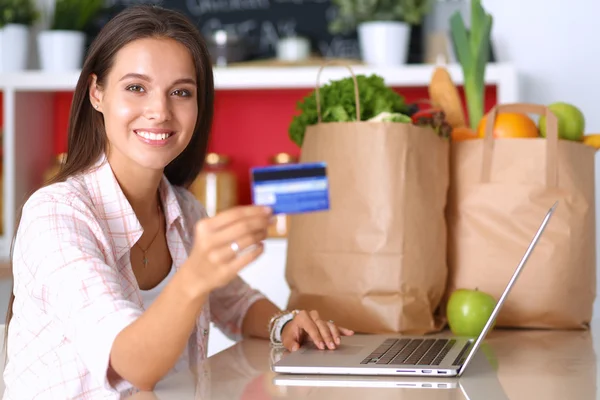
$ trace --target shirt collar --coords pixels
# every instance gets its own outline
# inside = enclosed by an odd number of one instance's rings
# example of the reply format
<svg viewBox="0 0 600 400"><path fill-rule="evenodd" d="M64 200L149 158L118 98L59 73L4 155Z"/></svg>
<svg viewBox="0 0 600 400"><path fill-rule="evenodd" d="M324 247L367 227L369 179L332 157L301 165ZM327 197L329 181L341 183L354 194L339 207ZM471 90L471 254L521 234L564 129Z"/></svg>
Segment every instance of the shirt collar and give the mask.
<svg viewBox="0 0 600 400"><path fill-rule="evenodd" d="M187 228L185 225L186 220L183 216L183 213L174 188L172 184L168 180L164 174L163 174L159 188L160 197L165 216L167 231L177 221L185 232Z"/></svg>
<svg viewBox="0 0 600 400"><path fill-rule="evenodd" d="M143 233L143 229L132 207L123 192L104 153L96 163L87 176L87 185L93 193L97 208L100 213L99 217L106 221L110 234L115 246L118 260L128 252L139 239ZM177 221L185 230L183 214L174 189L164 174L159 185L159 196L164 212L167 231Z"/></svg>

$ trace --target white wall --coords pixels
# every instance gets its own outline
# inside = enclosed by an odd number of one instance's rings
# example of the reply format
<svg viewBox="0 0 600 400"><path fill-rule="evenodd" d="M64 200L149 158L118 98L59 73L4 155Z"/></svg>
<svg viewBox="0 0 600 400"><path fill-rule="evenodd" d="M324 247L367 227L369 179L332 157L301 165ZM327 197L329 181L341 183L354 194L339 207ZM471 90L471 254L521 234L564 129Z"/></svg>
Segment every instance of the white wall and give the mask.
<svg viewBox="0 0 600 400"><path fill-rule="evenodd" d="M586 116L588 133L600 133L600 115L597 111L597 96L594 88L600 87L600 74L597 66L600 59L600 42L596 38L598 34L598 22L597 17L600 12L600 0L482 0L483 6L494 18L492 34L492 38L498 61L515 63L520 76L521 97L523 101L547 104L556 101L565 101L573 103L580 107ZM441 30L449 30L448 18L456 10L461 11L467 24L470 20L470 0L437 0L433 13L427 18L427 24L430 29Z"/></svg>
<svg viewBox="0 0 600 400"><path fill-rule="evenodd" d="M600 58L600 43L597 39L598 33L598 16L600 12L600 0L578 0L574 1L556 0L483 0L484 7L494 16L493 38L499 59L515 63L521 76L522 100L538 103L548 103L556 101L565 101L573 103L580 107L586 116L587 132L600 133L600 118L597 91L600 87L600 75L598 69Z"/></svg>

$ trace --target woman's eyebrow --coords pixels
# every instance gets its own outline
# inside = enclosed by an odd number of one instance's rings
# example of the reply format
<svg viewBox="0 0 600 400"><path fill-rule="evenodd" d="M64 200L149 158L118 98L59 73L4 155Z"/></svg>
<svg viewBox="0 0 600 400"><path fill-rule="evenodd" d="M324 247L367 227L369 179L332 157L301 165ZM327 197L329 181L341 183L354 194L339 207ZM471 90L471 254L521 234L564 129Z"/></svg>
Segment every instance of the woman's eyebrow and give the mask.
<svg viewBox="0 0 600 400"><path fill-rule="evenodd" d="M149 82L153 81L152 80L149 76L143 74L135 73L128 73L124 75L119 81L121 81L132 78L143 80Z"/></svg>
<svg viewBox="0 0 600 400"><path fill-rule="evenodd" d="M127 73L119 80L121 81L132 78L137 79L143 80L147 82L151 82L152 80L148 75L136 73ZM181 78L174 81L173 84L189 84L196 85L196 80L193 78L188 78L190 77L186 78Z"/></svg>
<svg viewBox="0 0 600 400"><path fill-rule="evenodd" d="M189 84L196 85L196 80L192 78L179 78L181 79L177 79L173 84Z"/></svg>

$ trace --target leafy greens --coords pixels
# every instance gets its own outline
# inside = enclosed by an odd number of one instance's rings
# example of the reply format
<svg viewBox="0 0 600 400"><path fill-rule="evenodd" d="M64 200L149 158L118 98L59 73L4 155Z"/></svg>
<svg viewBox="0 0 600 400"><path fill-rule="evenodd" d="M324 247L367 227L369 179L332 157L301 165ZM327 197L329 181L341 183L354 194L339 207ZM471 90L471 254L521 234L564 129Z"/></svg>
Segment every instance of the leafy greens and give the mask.
<svg viewBox="0 0 600 400"><path fill-rule="evenodd" d="M384 112L405 114L410 112L410 108L406 103L404 97L385 85L383 77L374 74L369 76L361 75L356 76L359 90L360 112L360 121L366 121ZM321 105L322 122L345 122L356 121L356 105L353 79L348 77L325 84L319 90ZM318 120L315 93L314 89L309 95L297 103L297 108L301 113L293 117L288 133L292 141L301 147L307 126L316 124Z"/></svg>

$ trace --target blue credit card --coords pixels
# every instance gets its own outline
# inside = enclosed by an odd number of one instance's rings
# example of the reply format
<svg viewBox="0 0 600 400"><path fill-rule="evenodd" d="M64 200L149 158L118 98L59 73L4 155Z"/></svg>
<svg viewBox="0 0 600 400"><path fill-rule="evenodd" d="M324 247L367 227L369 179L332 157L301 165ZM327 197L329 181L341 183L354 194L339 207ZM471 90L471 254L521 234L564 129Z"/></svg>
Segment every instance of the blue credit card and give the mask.
<svg viewBox="0 0 600 400"><path fill-rule="evenodd" d="M329 210L329 189L325 163L299 163L297 164L287 164L263 167L256 167L251 169L252 181L252 195L254 204L270 206L275 214L293 214Z"/></svg>

